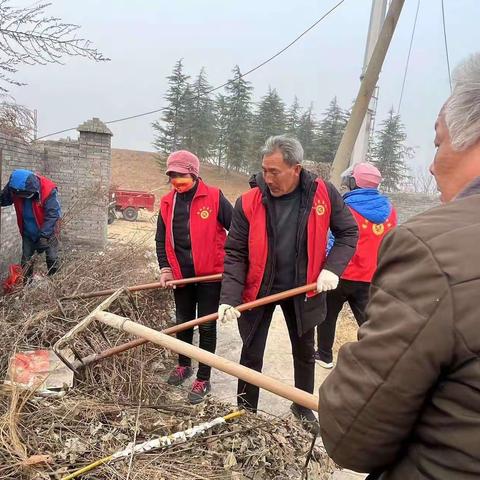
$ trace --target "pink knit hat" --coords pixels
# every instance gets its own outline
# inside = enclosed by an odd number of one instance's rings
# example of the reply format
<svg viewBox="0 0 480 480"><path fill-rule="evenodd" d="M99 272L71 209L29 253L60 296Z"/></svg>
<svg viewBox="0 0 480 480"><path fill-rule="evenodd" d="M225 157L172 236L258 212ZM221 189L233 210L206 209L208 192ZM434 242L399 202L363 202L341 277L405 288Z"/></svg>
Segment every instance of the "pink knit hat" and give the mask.
<svg viewBox="0 0 480 480"><path fill-rule="evenodd" d="M192 153L188 151L184 150L180 150L170 154L167 160L167 169L166 173L167 175L172 172L184 174L192 174L198 177L200 164L198 157Z"/></svg>
<svg viewBox="0 0 480 480"><path fill-rule="evenodd" d="M382 177L380 171L373 165L369 163L363 162L365 163L359 163L353 166L353 170L351 175L355 180L358 187L363 188L377 188L382 181Z"/></svg>

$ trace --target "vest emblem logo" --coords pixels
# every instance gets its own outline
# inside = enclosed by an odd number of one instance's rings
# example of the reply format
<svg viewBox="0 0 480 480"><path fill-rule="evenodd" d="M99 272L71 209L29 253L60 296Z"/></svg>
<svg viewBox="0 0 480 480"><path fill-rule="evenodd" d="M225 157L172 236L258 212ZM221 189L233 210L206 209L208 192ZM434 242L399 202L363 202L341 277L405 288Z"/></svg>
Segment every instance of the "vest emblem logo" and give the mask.
<svg viewBox="0 0 480 480"><path fill-rule="evenodd" d="M324 202L319 202L315 204L314 208L317 215L320 216L324 215L326 211L326 208Z"/></svg>
<svg viewBox="0 0 480 480"><path fill-rule="evenodd" d="M211 209L208 207L204 206L197 212L197 216L198 214L202 220L207 220L209 217L211 213Z"/></svg>
<svg viewBox="0 0 480 480"><path fill-rule="evenodd" d="M385 228L383 224L373 224L372 226L372 230L374 234L378 236L382 235L385 231Z"/></svg>

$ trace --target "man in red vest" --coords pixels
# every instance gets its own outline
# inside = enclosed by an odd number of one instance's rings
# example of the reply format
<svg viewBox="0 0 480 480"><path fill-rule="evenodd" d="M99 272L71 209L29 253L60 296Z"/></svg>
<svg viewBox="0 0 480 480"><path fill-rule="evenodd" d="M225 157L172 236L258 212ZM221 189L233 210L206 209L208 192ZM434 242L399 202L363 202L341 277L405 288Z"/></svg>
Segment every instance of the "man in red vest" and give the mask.
<svg viewBox="0 0 480 480"><path fill-rule="evenodd" d="M388 198L377 191L382 179L380 172L375 166L369 163L358 163L342 174L343 184L350 190L342 197L356 220L359 231L359 239L355 253L341 277L338 287L327 294L327 312L325 321L317 327L317 342L318 350L314 356L322 367L329 369L333 367L333 355L332 350L334 341L337 318L345 302L348 302L359 326L365 322L365 309L368 302L370 284L377 267L378 250L385 235L397 225L397 214ZM333 236L330 241L333 245Z"/></svg>
<svg viewBox="0 0 480 480"><path fill-rule="evenodd" d="M58 270L58 240L57 236L58 224L61 214L61 210L57 195L57 188L54 182L29 170L17 169L12 172L8 183L1 192L0 203L2 207L14 204L18 226L22 239L22 257L21 262L24 272L24 278L29 279L33 273L33 265L31 260L35 252L46 253L46 262L49 276L53 274Z"/></svg>
<svg viewBox="0 0 480 480"><path fill-rule="evenodd" d="M199 159L191 152L180 150L172 153L167 160L167 173L172 189L168 194L162 197L156 235L157 255L161 272L160 282L165 286L169 280L223 273L224 249L226 233L230 226L232 215L232 206L219 189L205 184L199 176ZM220 282L191 284L174 290L177 324L193 320L197 316L203 316L216 312L219 304ZM200 403L210 391L210 378L211 368L201 363L187 399L193 404ZM179 355L178 364L169 375L168 384L180 385L193 374L190 358ZM213 353L216 347L216 321L199 325L199 347ZM191 344L193 339L193 329L177 333L177 338Z"/></svg>
<svg viewBox="0 0 480 480"><path fill-rule="evenodd" d="M243 344L240 363L261 372L266 341L275 305L259 308L240 314L233 306L316 281L318 290L280 303L289 332L294 364L295 386L312 394L314 387L314 328L325 316L325 294L317 294L337 287L339 278L354 252L358 234L356 223L335 187L302 168L303 149L298 140L284 136L275 136L268 139L263 149L262 174L257 174L252 189L237 200L226 246L225 268L218 316L222 320L238 319L238 325ZM240 406L256 411L260 389L239 379L238 388L238 402ZM318 433L318 423L312 411L293 403L290 410L310 430ZM335 235L335 242L328 258L325 257L329 228Z"/></svg>

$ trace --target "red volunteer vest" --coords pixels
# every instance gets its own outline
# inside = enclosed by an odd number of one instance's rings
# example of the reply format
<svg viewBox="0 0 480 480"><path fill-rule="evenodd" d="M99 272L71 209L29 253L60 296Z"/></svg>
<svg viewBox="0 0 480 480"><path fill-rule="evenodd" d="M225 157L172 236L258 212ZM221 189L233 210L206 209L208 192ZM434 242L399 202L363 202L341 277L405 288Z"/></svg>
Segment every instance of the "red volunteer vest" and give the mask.
<svg viewBox="0 0 480 480"><path fill-rule="evenodd" d="M35 173L40 182L39 201L32 201L32 208L35 220L40 230L44 222L44 208L45 202L55 188L57 188L55 183L49 179ZM12 196L17 218L18 227L21 235L23 235L23 208L25 199L24 199L14 194Z"/></svg>
<svg viewBox="0 0 480 480"><path fill-rule="evenodd" d="M198 179L198 186L191 204L190 213L190 234L193 263L196 276L201 276L222 273L225 253L224 246L226 239L226 232L222 225L217 221L219 206L220 190L214 187L207 186L204 182ZM175 253L175 240L173 236L173 221L176 193L173 189L161 199L160 212L166 228L165 247L167 258L175 280L183 278L178 260Z"/></svg>
<svg viewBox="0 0 480 480"><path fill-rule="evenodd" d="M354 254L341 277L343 279L355 281L371 282L374 274L377 268L378 252L382 241L385 235L393 228L397 225L397 214L394 208L386 221L381 224L375 224L368 220L353 209L349 207L351 212L357 223L359 231L359 237L355 253Z"/></svg>
<svg viewBox="0 0 480 480"><path fill-rule="evenodd" d="M249 259L249 265L243 295L243 303L256 300L263 278L268 255L268 243L266 221L266 209L262 202L262 192L256 187L245 193L241 197L243 211L249 223L249 237L248 241ZM317 186L307 224L307 252L308 256L307 271L307 283L315 282L325 262L327 241L330 220L331 208L330 200L325 183L320 179L316 179ZM314 292L306 295L313 296Z"/></svg>

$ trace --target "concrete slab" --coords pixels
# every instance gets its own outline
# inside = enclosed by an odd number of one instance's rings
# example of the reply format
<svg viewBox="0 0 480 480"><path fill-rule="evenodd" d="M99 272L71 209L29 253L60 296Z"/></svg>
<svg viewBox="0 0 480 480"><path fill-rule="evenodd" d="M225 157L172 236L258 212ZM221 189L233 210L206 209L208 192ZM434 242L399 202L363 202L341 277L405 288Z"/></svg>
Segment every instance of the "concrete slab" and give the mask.
<svg viewBox="0 0 480 480"><path fill-rule="evenodd" d="M367 476L367 475L355 472L348 470L339 470L334 472L331 478L331 480L364 480Z"/></svg>

